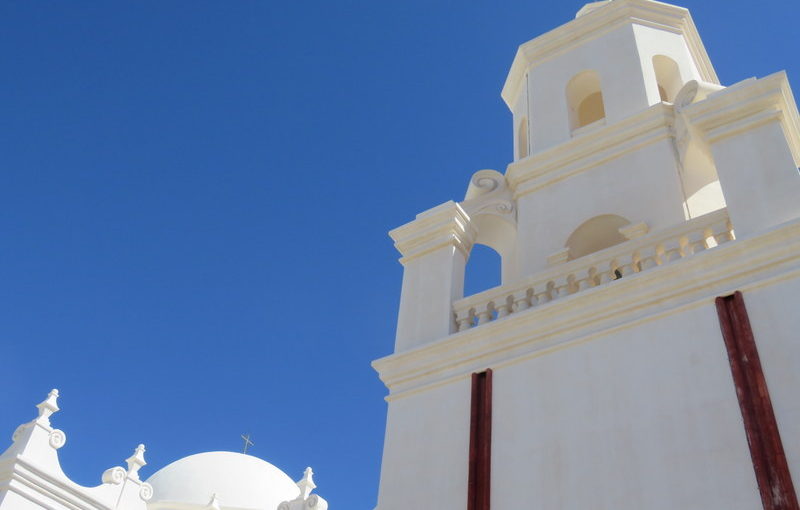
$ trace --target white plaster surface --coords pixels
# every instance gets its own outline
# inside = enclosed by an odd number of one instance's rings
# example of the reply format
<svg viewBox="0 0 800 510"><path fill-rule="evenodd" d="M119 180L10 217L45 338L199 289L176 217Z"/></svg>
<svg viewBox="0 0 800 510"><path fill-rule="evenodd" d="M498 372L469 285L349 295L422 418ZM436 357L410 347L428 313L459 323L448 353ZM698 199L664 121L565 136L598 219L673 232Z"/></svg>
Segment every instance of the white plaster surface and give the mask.
<svg viewBox="0 0 800 510"><path fill-rule="evenodd" d="M523 485L532 496L528 508L555 509L595 508L600 509L646 509L703 508L752 509L760 504L726 352L712 302L703 306L593 338L588 342L494 369L492 486L493 504L501 508L512 506L519 496L514 489Z"/></svg>
<svg viewBox="0 0 800 510"><path fill-rule="evenodd" d="M277 508L281 502L291 500L297 497L300 491L292 479L275 466L257 457L233 452L218 451L197 454L182 458L164 467L152 475L147 481L153 486L153 497L147 508L155 510L171 509L180 504L196 505L201 507L207 505L215 494L225 507L272 510Z"/></svg>
<svg viewBox="0 0 800 510"><path fill-rule="evenodd" d="M377 508L384 510L415 508L428 508L440 510L462 510L466 508L469 440L470 380L466 377L459 381L429 390L392 403L389 407L385 439L378 504Z"/></svg>

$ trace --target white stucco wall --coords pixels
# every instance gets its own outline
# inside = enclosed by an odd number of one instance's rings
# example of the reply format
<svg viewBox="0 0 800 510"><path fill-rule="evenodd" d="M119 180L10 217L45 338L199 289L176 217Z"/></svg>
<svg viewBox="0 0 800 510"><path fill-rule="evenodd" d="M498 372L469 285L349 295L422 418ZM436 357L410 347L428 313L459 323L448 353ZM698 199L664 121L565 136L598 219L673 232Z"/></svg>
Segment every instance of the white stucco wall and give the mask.
<svg viewBox="0 0 800 510"><path fill-rule="evenodd" d="M529 360L494 369L493 449L492 466L493 506L510 509L520 500L519 487L524 487L529 497L526 508L557 509L646 509L703 508L752 509L760 506L760 502L735 391L714 305L710 301L701 307L647 322Z"/></svg>
<svg viewBox="0 0 800 510"><path fill-rule="evenodd" d="M775 414L793 481L795 488L800 486L800 403L797 392L800 387L800 373L797 369L800 364L800 316L798 310L800 287L799 275L794 275L792 279L745 291L743 295L756 342Z"/></svg>
<svg viewBox="0 0 800 510"><path fill-rule="evenodd" d="M599 73L606 115L606 122L610 123L646 108L648 104L632 26L624 25L572 50L549 59L529 70L527 87L531 121L531 137L534 152L554 146L571 138L566 91L567 83L577 74L586 70L593 70Z"/></svg>
<svg viewBox="0 0 800 510"><path fill-rule="evenodd" d="M378 510L399 510L412 508L446 510L462 510L466 507L467 497L470 402L471 389L469 376L459 381L389 402L379 494Z"/></svg>
<svg viewBox="0 0 800 510"><path fill-rule="evenodd" d="M644 222L653 230L684 222L683 196L671 142L665 139L541 189L518 198L518 256L520 276L526 276L547 268L547 257L562 249L570 234L586 220L601 214L615 214L626 218L633 223Z"/></svg>

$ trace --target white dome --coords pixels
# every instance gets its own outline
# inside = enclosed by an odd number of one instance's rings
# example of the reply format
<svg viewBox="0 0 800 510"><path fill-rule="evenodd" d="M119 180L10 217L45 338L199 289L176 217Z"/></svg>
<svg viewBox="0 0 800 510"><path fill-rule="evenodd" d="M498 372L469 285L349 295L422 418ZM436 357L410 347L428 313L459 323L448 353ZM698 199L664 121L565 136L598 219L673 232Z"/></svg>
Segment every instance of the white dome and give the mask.
<svg viewBox="0 0 800 510"><path fill-rule="evenodd" d="M153 496L148 505L152 509L171 509L170 503L177 503L180 508L186 508L186 505L197 505L201 508L206 507L215 493L222 508L232 507L252 510L276 510L281 502L295 499L299 494L299 488L292 479L279 469L268 462L252 456L231 452L208 452L193 455L177 460L158 471L147 480L153 487Z"/></svg>

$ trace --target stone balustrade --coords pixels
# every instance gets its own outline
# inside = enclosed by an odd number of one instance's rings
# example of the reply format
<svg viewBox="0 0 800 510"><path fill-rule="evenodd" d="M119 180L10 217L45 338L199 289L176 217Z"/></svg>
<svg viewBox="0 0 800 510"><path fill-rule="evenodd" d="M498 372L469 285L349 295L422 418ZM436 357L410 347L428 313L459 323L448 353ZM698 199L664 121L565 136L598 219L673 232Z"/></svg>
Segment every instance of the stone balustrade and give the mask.
<svg viewBox="0 0 800 510"><path fill-rule="evenodd" d="M734 234L726 208L716 211L675 226L657 231L586 256L564 263L515 283L497 287L462 299L454 303L453 310L459 331L465 330L591 288L601 286L618 279L684 258L734 239Z"/></svg>

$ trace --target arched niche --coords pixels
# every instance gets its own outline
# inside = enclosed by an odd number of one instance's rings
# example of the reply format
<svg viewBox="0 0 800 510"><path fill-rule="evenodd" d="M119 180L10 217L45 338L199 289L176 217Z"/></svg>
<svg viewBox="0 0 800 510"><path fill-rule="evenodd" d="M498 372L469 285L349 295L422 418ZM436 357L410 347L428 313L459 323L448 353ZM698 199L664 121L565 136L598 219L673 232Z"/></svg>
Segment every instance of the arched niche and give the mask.
<svg viewBox="0 0 800 510"><path fill-rule="evenodd" d="M565 246L569 251L569 260L573 260L629 240L619 232L620 228L630 224L630 221L623 217L611 213L594 217L584 222L574 230L567 240Z"/></svg>
<svg viewBox="0 0 800 510"><path fill-rule="evenodd" d="M566 96L570 119L570 128L574 130L599 121L606 117L599 73L591 70L587 70L579 73L570 80L566 87Z"/></svg>
<svg viewBox="0 0 800 510"><path fill-rule="evenodd" d="M659 94L661 101L672 103L683 85L683 83L678 65L673 59L664 55L656 55L652 58L652 62L655 73L658 86Z"/></svg>

